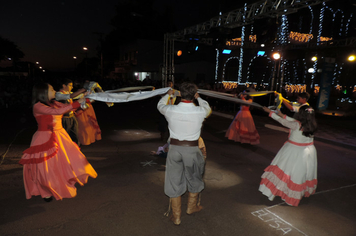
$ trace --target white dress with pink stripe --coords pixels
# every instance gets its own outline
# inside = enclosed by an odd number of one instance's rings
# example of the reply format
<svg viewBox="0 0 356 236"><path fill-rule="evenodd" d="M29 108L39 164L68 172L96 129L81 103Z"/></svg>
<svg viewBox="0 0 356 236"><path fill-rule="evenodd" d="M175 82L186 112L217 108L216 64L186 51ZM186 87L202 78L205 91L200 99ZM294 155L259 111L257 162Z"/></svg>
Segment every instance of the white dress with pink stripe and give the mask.
<svg viewBox="0 0 356 236"><path fill-rule="evenodd" d="M266 196L272 201L275 196L279 196L288 204L297 207L302 197L308 197L312 194L314 194L317 186L317 153L313 142L313 138L307 137L303 135L301 130L299 130L301 125L300 122L287 116L283 118L272 112L269 115L284 126L290 129L289 139L288 139L267 168L261 178L262 178L259 189Z"/></svg>

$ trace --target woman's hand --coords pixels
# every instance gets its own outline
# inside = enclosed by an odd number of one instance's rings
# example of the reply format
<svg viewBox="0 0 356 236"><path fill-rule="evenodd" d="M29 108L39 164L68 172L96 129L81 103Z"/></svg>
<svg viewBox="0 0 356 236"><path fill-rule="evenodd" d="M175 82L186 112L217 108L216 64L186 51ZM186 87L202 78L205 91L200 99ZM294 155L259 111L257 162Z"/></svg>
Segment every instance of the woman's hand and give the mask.
<svg viewBox="0 0 356 236"><path fill-rule="evenodd" d="M270 109L264 106L263 109L265 112L270 113L272 111Z"/></svg>
<svg viewBox="0 0 356 236"><path fill-rule="evenodd" d="M81 104L85 102L87 100L85 99L87 98L83 97L77 100L80 104Z"/></svg>
<svg viewBox="0 0 356 236"><path fill-rule="evenodd" d="M277 115L283 118L284 114L280 111L279 110Z"/></svg>
<svg viewBox="0 0 356 236"><path fill-rule="evenodd" d="M173 95L174 93L175 92L171 89L166 93L169 95Z"/></svg>

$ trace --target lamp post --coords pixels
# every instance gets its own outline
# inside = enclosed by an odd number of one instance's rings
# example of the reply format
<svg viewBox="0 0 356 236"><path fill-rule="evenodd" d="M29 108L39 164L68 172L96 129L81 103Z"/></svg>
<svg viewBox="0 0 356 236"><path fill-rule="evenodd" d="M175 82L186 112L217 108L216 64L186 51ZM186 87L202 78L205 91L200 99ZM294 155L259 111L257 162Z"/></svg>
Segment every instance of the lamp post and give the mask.
<svg viewBox="0 0 356 236"><path fill-rule="evenodd" d="M74 62L74 66L75 64L74 68L76 68L76 61L77 57L75 56L73 56Z"/></svg>
<svg viewBox="0 0 356 236"><path fill-rule="evenodd" d="M279 74L280 64L280 60L281 56L279 52L274 52L272 56L275 62L274 65L273 75L271 83L271 87L270 85L272 92L274 89L274 85L276 76L277 66L278 63L278 71L277 78Z"/></svg>
<svg viewBox="0 0 356 236"><path fill-rule="evenodd" d="M88 65L88 61L87 54L88 48L87 47L83 47L83 49L85 52L85 65L86 67L85 72L85 76L87 76Z"/></svg>

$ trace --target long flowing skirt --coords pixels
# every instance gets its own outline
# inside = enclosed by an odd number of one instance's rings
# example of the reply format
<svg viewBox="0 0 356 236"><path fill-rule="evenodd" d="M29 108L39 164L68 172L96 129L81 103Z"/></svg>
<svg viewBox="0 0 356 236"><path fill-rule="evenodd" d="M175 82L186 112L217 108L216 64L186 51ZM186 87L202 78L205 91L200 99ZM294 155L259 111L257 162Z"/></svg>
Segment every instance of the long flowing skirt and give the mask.
<svg viewBox="0 0 356 236"><path fill-rule="evenodd" d="M90 103L88 108L84 110L79 110L76 115L76 116L78 123L78 137L80 144L85 145L89 145L97 140L101 140L101 131L98 123L96 117L95 112L92 105Z"/></svg>
<svg viewBox="0 0 356 236"><path fill-rule="evenodd" d="M304 146L299 146L286 142L273 160L271 164L266 168L261 180L259 190L272 201L275 196L279 196L288 204L297 207L302 197L308 197L312 194L314 194L317 186L317 154L314 145Z"/></svg>
<svg viewBox="0 0 356 236"><path fill-rule="evenodd" d="M250 111L246 111L240 110L237 114L227 131L225 135L229 140L232 140L236 142L247 143L254 145L259 144L260 142L260 137L257 131L252 117Z"/></svg>
<svg viewBox="0 0 356 236"><path fill-rule="evenodd" d="M77 145L71 139L65 130L63 128L56 131L37 131L32 138L31 147L25 150L19 164L23 164L23 175L26 198L29 199L33 196L41 195L42 198L52 196L58 200L65 198L71 198L76 196L77 192L75 185L77 183L83 185L88 182L88 177L96 178L97 174Z"/></svg>

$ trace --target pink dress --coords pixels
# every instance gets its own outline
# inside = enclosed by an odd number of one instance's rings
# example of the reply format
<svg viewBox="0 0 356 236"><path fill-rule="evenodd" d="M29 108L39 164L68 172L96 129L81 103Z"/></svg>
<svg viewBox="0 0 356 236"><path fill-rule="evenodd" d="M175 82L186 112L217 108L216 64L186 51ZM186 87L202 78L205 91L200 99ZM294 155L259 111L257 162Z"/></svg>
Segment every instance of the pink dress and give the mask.
<svg viewBox="0 0 356 236"><path fill-rule="evenodd" d="M53 106L48 106L38 102L33 107L33 113L38 124L38 129L32 139L30 148L25 150L19 163L23 165L23 175L26 198L29 199L33 196L41 195L42 198L52 196L57 200L65 198L71 198L76 196L76 183L83 185L88 182L88 177L96 178L97 174L77 145L71 139L66 131L62 128L62 115L67 112L80 106L78 102L71 104L63 104L58 102L54 102Z"/></svg>
<svg viewBox="0 0 356 236"><path fill-rule="evenodd" d="M88 102L89 107L85 110L81 110L81 109L76 111L76 116L78 123L78 137L80 144L85 145L89 145L97 140L101 140L101 131L97 121L94 109L90 102Z"/></svg>
<svg viewBox="0 0 356 236"><path fill-rule="evenodd" d="M232 140L236 142L247 143L252 144L250 145L255 145L260 143L260 137L256 129L253 119L249 110L249 106L241 105L240 110L235 117L233 121L227 131L225 135L229 140ZM248 100L251 101L253 100Z"/></svg>

